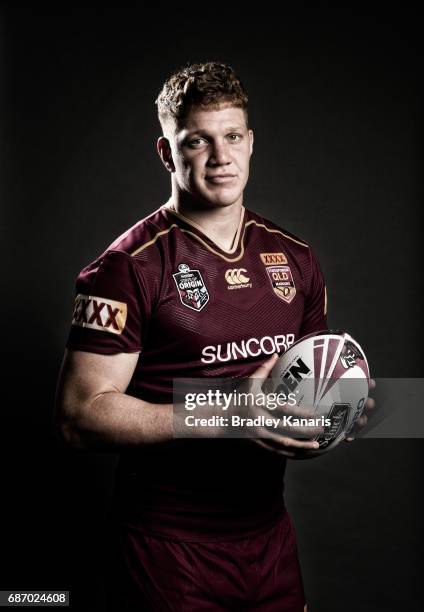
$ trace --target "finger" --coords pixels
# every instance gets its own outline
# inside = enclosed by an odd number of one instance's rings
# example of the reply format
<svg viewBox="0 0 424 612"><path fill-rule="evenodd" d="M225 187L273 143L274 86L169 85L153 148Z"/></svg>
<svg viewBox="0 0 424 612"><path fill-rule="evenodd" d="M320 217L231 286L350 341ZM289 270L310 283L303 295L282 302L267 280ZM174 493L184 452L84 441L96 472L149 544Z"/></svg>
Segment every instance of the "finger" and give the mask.
<svg viewBox="0 0 424 612"><path fill-rule="evenodd" d="M306 440L308 441L292 438L288 438L287 447L291 448L302 449L308 449L315 450L319 449L319 443L315 440Z"/></svg>
<svg viewBox="0 0 424 612"><path fill-rule="evenodd" d="M366 410L370 410L374 409L376 404L374 399L369 397L368 397L364 405L364 409Z"/></svg>
<svg viewBox="0 0 424 612"><path fill-rule="evenodd" d="M274 353L271 357L262 364L249 378L257 378L266 379L271 371L276 362L278 358L278 354Z"/></svg>
<svg viewBox="0 0 424 612"><path fill-rule="evenodd" d="M370 390L375 389L376 385L376 381L375 380L370 378L369 381L369 388L372 389Z"/></svg>
<svg viewBox="0 0 424 612"><path fill-rule="evenodd" d="M260 433L261 439L265 439L271 446L275 446L278 448L283 447L291 449L291 448L298 449L310 449L315 450L319 448L319 443L315 440L301 440L294 438L288 437L283 435L279 435L273 432L266 431Z"/></svg>
<svg viewBox="0 0 424 612"><path fill-rule="evenodd" d="M295 453L290 451L279 449L266 443L261 439L255 439L254 441L255 443L269 451L273 452L277 454L283 455L288 457L291 458L295 456Z"/></svg>
<svg viewBox="0 0 424 612"><path fill-rule="evenodd" d="M312 418L316 418L316 422L319 422L319 416L320 415L316 416L315 409L305 406L301 406L295 405L296 406L287 405L280 408L282 415L287 417L302 418L310 419Z"/></svg>
<svg viewBox="0 0 424 612"><path fill-rule="evenodd" d="M350 431L354 433L360 433L360 430L366 425L368 421L368 417L364 414L362 414L357 420L353 427L352 427ZM343 439L346 440L344 441L350 442L354 440L356 438L351 435L349 435Z"/></svg>
<svg viewBox="0 0 424 612"><path fill-rule="evenodd" d="M325 431L324 427L318 426L298 426L290 425L286 426L280 425L274 429L268 429L272 434L281 435L296 439L296 438L307 439L313 439L317 436L323 435Z"/></svg>
<svg viewBox="0 0 424 612"><path fill-rule="evenodd" d="M275 442L272 440L256 439L255 442L258 442L259 445L274 453L286 456L290 458L296 458L300 456L305 457L305 451L312 450L319 450L319 444L315 441L310 441L306 444L293 445L290 443L294 442L290 440L285 440L284 442L288 446L282 445L283 440L280 440L280 443Z"/></svg>
<svg viewBox="0 0 424 612"><path fill-rule="evenodd" d="M357 425L360 427L361 427L365 426L368 420L368 418L367 416L363 414L357 421Z"/></svg>

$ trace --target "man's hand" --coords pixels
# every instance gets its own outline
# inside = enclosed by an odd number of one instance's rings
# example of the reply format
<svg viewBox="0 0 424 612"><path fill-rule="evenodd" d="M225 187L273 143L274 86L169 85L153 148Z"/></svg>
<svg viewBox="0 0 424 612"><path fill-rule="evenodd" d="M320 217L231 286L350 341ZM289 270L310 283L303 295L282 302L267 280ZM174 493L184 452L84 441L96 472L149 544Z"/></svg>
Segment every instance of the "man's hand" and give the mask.
<svg viewBox="0 0 424 612"><path fill-rule="evenodd" d="M319 449L319 444L313 438L317 435L324 432L322 427L290 427L290 436L284 435L288 428L281 427L273 431L265 427L259 427L256 429L257 437L250 439L255 443L275 453L294 458L297 452L309 449ZM263 386L265 379L267 379L278 358L278 354L275 353L250 376L248 380L248 390L255 395L260 393L264 393ZM286 416L290 415L300 418L312 418L313 412L297 406L292 406L286 405L284 409L280 408L276 410L271 411L265 407L256 405L251 408L254 412L254 416L277 417L283 413ZM296 434L307 439L301 440L292 437Z"/></svg>
<svg viewBox="0 0 424 612"><path fill-rule="evenodd" d="M353 430L349 432L349 436L345 438L345 442L351 442L355 440L355 436L354 434L361 430L368 422L368 417L371 415L375 408L375 400L369 396L366 401L364 406L364 410L361 416L357 421ZM369 385L370 390L373 390L376 386L375 380L370 378Z"/></svg>

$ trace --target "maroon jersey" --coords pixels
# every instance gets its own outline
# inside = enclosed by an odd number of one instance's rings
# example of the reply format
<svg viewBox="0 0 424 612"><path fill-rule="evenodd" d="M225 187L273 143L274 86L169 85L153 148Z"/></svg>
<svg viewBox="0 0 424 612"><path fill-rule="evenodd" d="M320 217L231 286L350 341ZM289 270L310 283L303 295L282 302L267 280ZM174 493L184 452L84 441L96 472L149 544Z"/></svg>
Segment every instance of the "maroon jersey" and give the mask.
<svg viewBox="0 0 424 612"><path fill-rule="evenodd" d="M77 280L75 309L67 348L103 354L139 352L139 360L127 393L153 403L171 403L174 378L221 377L246 377L253 373L264 360L275 352L283 352L303 335L327 328L325 284L317 261L307 244L260 216L244 208L232 250L223 250L204 234L199 226L169 208L162 207L122 235L94 262L82 270ZM123 453L119 471L117 505L125 518L144 526L147 531L181 538L208 539L239 536L267 526L277 519L283 510L282 487L285 460L246 440L175 440L167 444L153 445Z"/></svg>

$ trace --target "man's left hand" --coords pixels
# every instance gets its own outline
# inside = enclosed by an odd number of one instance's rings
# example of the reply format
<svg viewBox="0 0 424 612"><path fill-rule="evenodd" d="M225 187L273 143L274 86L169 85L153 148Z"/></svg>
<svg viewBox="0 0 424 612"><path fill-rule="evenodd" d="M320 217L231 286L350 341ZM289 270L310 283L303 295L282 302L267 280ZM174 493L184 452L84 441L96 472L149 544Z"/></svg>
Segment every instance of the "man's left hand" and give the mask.
<svg viewBox="0 0 424 612"><path fill-rule="evenodd" d="M360 431L368 422L368 417L371 415L375 408L375 400L369 396L366 401L364 406L364 410L362 414L357 421L354 428L345 439L346 442L351 442L355 440L355 436L351 434ZM369 389L372 390L376 387L375 379L370 379L369 384Z"/></svg>

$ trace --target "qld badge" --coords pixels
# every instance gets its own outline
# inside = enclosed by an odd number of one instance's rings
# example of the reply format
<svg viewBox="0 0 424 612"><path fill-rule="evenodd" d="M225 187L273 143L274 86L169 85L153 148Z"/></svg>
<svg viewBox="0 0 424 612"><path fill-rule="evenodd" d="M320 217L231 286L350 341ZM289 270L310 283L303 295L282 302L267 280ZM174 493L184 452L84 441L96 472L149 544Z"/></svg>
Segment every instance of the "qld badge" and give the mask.
<svg viewBox="0 0 424 612"><path fill-rule="evenodd" d="M191 309L198 311L202 310L209 300L209 294L199 270L191 270L187 264L180 264L178 267L179 272L174 274L173 275L179 294L181 302L183 305Z"/></svg>
<svg viewBox="0 0 424 612"><path fill-rule="evenodd" d="M267 266L266 270L270 279L273 289L276 295L288 303L292 301L296 294L296 290L292 274L289 266Z"/></svg>

